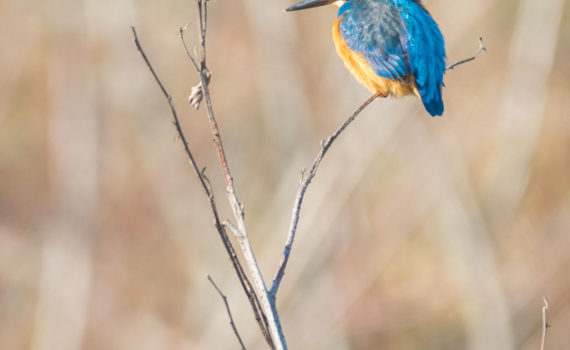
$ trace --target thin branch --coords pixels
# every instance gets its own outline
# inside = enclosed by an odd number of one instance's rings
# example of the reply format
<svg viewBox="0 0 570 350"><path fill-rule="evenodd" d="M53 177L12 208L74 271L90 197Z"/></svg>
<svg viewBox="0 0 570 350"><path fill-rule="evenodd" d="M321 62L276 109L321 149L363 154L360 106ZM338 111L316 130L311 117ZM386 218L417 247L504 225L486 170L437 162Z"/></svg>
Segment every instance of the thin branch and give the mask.
<svg viewBox="0 0 570 350"><path fill-rule="evenodd" d="M186 153L195 172L208 198L214 218L214 225L222 241L234 269L250 303L257 322L267 342L271 347L272 341L268 329L268 323L262 307L256 294L243 268L224 228L220 220L214 196L208 179L204 174L204 169L200 170L194 158L180 124L178 116L171 97L160 80L141 46L135 28L131 27L134 38L134 42L145 63L168 102L173 116L173 122L176 128L179 138L182 142Z"/></svg>
<svg viewBox="0 0 570 350"><path fill-rule="evenodd" d="M199 168L194 158L180 124L178 116L171 96L167 91L155 71L141 46L134 25L131 28L134 38L134 42L147 67L153 76L156 82L159 86L170 107L173 117L173 122L176 128L179 137L183 144L185 152L194 170L198 175L198 176L206 195L210 196L211 193L202 175L202 172Z"/></svg>
<svg viewBox="0 0 570 350"><path fill-rule="evenodd" d="M222 292L213 280L210 275L206 275L207 278L216 290L221 297L225 305L226 309L228 315L230 320L230 324L239 342L242 349L244 350L246 349L243 343L235 324L232 316L230 308L228 303L227 298Z"/></svg>
<svg viewBox="0 0 570 350"><path fill-rule="evenodd" d="M479 39L479 47L477 51L470 57L456 62L446 68L446 70L451 70L460 65L471 61L475 60L478 55L482 52L485 51L486 53L487 49L484 47L483 43L483 39L481 36Z"/></svg>
<svg viewBox="0 0 570 350"><path fill-rule="evenodd" d="M203 98L203 92L202 83L201 80L198 84L192 87L191 92L188 98L190 104L194 109L198 109ZM184 39L184 32L188 25L184 27L179 27L179 36L185 52L187 56L193 65L200 78L201 70L197 60L190 52L188 48ZM206 81L208 85L210 80L211 75L210 72L207 72L207 79Z"/></svg>
<svg viewBox="0 0 570 350"><path fill-rule="evenodd" d="M277 313L275 313L271 303L265 283L258 265L249 240L246 225L243 205L239 202L225 153L220 132L214 115L205 73L205 65L203 65L201 76L208 118L222 171L224 175L226 186L226 194L234 215L238 228L241 233L243 238L239 242L255 286L257 296L265 315L271 335L271 339L276 349L287 349L285 340Z"/></svg>
<svg viewBox="0 0 570 350"><path fill-rule="evenodd" d="M547 299L543 296L543 301L544 305L542 308L542 330L541 345L540 350L544 350L546 337L547 329L549 326L546 319L546 311L548 308L548 303Z"/></svg>
<svg viewBox="0 0 570 350"><path fill-rule="evenodd" d="M187 26L183 27L180 27L179 30L179 36L181 39L182 44L185 52L188 58L189 58L197 72L199 72L200 71L198 63L195 58L191 55L187 46L184 39L184 32L187 27Z"/></svg>
<svg viewBox="0 0 570 350"><path fill-rule="evenodd" d="M338 137L355 119L365 108L377 98L383 96L382 93L378 92L370 97L363 103L357 109L332 135L322 142L322 146L321 150L314 160L308 173L302 172L302 179L294 203L290 225L283 253L282 259L280 263L276 274L273 280L270 292L271 297L275 300L278 289L283 278L294 240L298 224L302 203L307 189L316 174L321 161L332 144Z"/></svg>
<svg viewBox="0 0 570 350"><path fill-rule="evenodd" d="M243 235L235 225L228 220L225 220L223 223L224 227L228 228L234 235L238 240L241 239L241 238Z"/></svg>
<svg viewBox="0 0 570 350"><path fill-rule="evenodd" d="M376 93L363 103L345 122L341 127L326 140L322 144L322 149L315 159L306 178L303 170L302 180L298 190L294 205L290 226L285 245L282 258L272 284L270 291L271 297L275 299L279 287L284 275L286 266L289 258L297 227L302 203L306 190L317 171L319 165L326 152L334 141L344 130L362 111L366 107L375 99L383 95L380 93ZM450 70L462 64L472 61L483 51L487 51L483 44L483 39L479 38L479 48L472 57L459 61L447 67L446 70Z"/></svg>
<svg viewBox="0 0 570 350"><path fill-rule="evenodd" d="M196 70L201 80L192 90L199 89L199 97L195 97L192 93L189 98L191 104L196 110L206 91L206 89L209 83L211 75L204 62L200 59L198 64L196 60L189 52L183 36L183 28L180 36L182 44L187 55L190 59ZM254 311L258 324L268 345L273 348L273 342L269 333L269 323L267 319L266 312L260 303L258 295L254 292L252 286L246 277L248 289L247 293L250 300L251 306ZM228 183L233 189L233 179L230 174L222 144L221 136L214 117L213 120L214 125L212 128L212 121L209 115L213 116L213 112L208 91L208 108L207 112L219 157L220 162L226 183L226 188L229 197ZM202 29L204 19L200 16L199 21L200 41L201 51L205 50L205 29ZM243 208L237 199L237 196L232 196L233 202L232 209L239 208L241 212L242 221L243 223ZM199 7L199 15L206 12L201 10L200 0L198 1ZM245 272L241 271L241 275L245 276ZM205 57L205 54L200 54L200 57ZM193 98L199 98L198 100L193 100ZM242 226L245 227L245 222ZM234 216L236 212L234 209Z"/></svg>
<svg viewBox="0 0 570 350"><path fill-rule="evenodd" d="M242 236L239 242L251 276L253 280L256 293L265 316L266 322L270 332L273 345L277 350L287 349L285 338L283 333L278 315L270 297L265 283L249 240L245 220L244 209L238 198L233 182L233 178L231 174L223 145L220 131L215 118L208 86L209 76L209 71L206 64L206 39L207 17L207 0L196 0L199 19L199 37L200 41L199 62L199 69L198 73L200 76L203 94L205 101L207 115L214 142L218 155L219 162L224 176L226 188L226 194L234 215L238 229Z"/></svg>

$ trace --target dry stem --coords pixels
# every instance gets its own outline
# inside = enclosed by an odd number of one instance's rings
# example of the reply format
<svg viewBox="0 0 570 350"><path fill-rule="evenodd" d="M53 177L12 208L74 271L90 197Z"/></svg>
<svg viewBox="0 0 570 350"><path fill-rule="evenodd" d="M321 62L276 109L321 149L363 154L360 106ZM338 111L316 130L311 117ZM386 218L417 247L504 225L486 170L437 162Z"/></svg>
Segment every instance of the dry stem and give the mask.
<svg viewBox="0 0 570 350"><path fill-rule="evenodd" d="M199 38L200 44L199 57L191 59L200 77L210 128L212 133L220 164L225 180L226 194L234 215L237 224L236 237L240 245L250 273L254 283L257 296L266 319L266 324L270 332L273 345L277 350L287 349L285 338L283 333L278 315L274 306L272 303L262 275L257 263L256 258L248 238L248 234L245 222L243 205L239 201L233 182L233 180L223 145L220 131L215 118L208 86L208 82L210 74L206 64L206 39L207 17L207 0L197 0L197 5L199 24Z"/></svg>
<svg viewBox="0 0 570 350"><path fill-rule="evenodd" d="M135 28L131 27L133 34L135 44L145 63L168 102L173 116L173 121L180 139L183 144L185 152L201 184L204 191L208 197L212 212L214 216L214 225L223 243L227 253L230 258L233 267L252 307L257 322L268 344L272 347L272 341L268 331L268 326L265 314L249 280L246 275L244 270L230 241L226 231L220 220L213 192L209 182L204 173L197 164L181 127L179 120L172 98L165 88L152 66L140 44Z"/></svg>
<svg viewBox="0 0 570 350"><path fill-rule="evenodd" d="M314 160L308 173L303 175L294 203L290 225L282 257L270 289L268 290L258 265L248 237L243 207L238 198L222 141L221 134L214 113L208 86L211 74L206 65L207 0L196 0L198 13L199 49L195 57L190 54L183 37L184 29L180 28L180 36L184 49L200 78L199 84L193 88L191 103L194 108L198 107L201 100L205 101L207 116L225 183L226 192L237 226L228 221L221 224L210 183L195 161L180 125L172 99L166 90L155 72L141 47L134 27L132 27L135 43L146 64L170 105L175 127L194 170L198 176L204 190L209 199L214 218L214 224L222 240L244 290L249 300L261 330L269 346L279 350L287 348L276 307L276 296L289 259L297 228L302 204L307 189L313 179L324 156L333 143L340 135L369 104L382 95L378 93L374 94L361 105L332 135L322 142L322 148ZM226 227L234 234L239 243L255 286L255 293L240 263L226 232ZM479 53L486 50L480 38L480 47L472 57L459 61L447 67L447 71L475 59ZM243 344L236 329L225 297L209 277L210 281L224 300L232 326L243 348ZM547 305L543 310L543 318L545 314Z"/></svg>
<svg viewBox="0 0 570 350"><path fill-rule="evenodd" d="M485 51L486 53L487 49L484 47L483 43L483 39L481 36L479 39L479 47L477 51L470 57L456 62L446 68L446 70L451 70L460 65L471 61L475 60L478 55L482 52Z"/></svg>
<svg viewBox="0 0 570 350"><path fill-rule="evenodd" d="M228 303L227 298L222 292L213 280L210 275L206 275L207 278L216 290L222 299L225 305L228 316L230 320L230 324L239 342L242 349L244 350L246 349L240 336L233 319L230 308Z"/></svg>
<svg viewBox="0 0 570 350"><path fill-rule="evenodd" d="M308 174L303 173L300 185L294 203L290 225L281 261L271 286L270 294L273 300L275 300L278 289L283 278L294 240L298 224L301 207L306 191L312 180L316 174L321 161L332 144L336 139L354 120L365 108L377 98L383 95L380 93L376 93L359 106L357 110L327 139L322 141L322 146L321 150L314 160Z"/></svg>
<svg viewBox="0 0 570 350"><path fill-rule="evenodd" d="M544 305L542 308L542 330L541 345L540 350L544 350L545 346L545 341L546 337L547 329L549 326L546 319L546 311L548 308L548 303L547 299L543 296L543 301Z"/></svg>

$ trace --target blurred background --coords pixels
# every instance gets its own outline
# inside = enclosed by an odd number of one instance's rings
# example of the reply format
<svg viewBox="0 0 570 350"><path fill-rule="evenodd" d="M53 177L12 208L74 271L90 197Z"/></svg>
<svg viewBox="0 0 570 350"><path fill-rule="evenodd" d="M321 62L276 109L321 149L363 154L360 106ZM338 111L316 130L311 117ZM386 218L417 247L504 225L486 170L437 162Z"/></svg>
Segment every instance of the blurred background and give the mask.
<svg viewBox="0 0 570 350"><path fill-rule="evenodd" d="M290 349L539 349L542 295L549 299L547 349L570 349L570 5L564 0L489 0L467 1L424 0L445 36L450 63L473 54L482 35L489 53L446 74L444 94L446 109L443 118L430 118L416 97L375 101L331 148L306 196L295 245L277 303ZM204 276L209 273L228 297L237 324L248 350L266 348L214 228L210 208L176 137L167 105L133 45L130 24L137 27L140 40L176 104L193 151L214 184L222 218L231 216L204 112L191 110L186 99L197 78L180 45L177 28L189 24L187 39L196 44L194 1L53 1L0 0L0 349L238 349L222 301ZM337 10L332 6L293 13L281 12L294 1L210 0L209 7L208 55L214 106L259 264L267 280L272 278L280 258L301 169L310 165L323 140L370 94L348 74L334 51L330 31Z"/></svg>

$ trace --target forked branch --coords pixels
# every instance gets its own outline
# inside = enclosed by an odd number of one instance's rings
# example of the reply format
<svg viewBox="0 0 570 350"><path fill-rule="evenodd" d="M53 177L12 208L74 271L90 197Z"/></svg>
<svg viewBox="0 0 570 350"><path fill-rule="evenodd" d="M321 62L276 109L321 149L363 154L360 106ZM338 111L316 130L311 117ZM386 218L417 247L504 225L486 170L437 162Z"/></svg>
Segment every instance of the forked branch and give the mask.
<svg viewBox="0 0 570 350"><path fill-rule="evenodd" d="M377 98L383 95L380 93L376 93L363 103L329 138L323 141L321 150L314 160L308 173L303 172L301 181L294 203L290 225L284 249L282 254L282 258L272 283L270 294L273 299L275 299L281 282L283 278L294 240L298 224L301 207L306 191L317 171L320 163L325 154L334 141L362 111L366 107ZM460 65L474 60L481 52L487 50L483 45L482 37L479 41L480 46L473 56L455 63L447 67L446 70L450 70Z"/></svg>
<svg viewBox="0 0 570 350"><path fill-rule="evenodd" d="M217 208L213 192L208 180L198 165L191 151L185 135L181 127L177 113L172 98L163 85L146 55L139 41L135 28L131 27L136 47L148 68L169 104L173 118L173 122L176 128L179 138L183 144L185 152L199 180L202 187L208 198L214 218L214 225L220 237L244 291L249 301L257 322L268 344L272 347L272 341L269 333L267 320L258 298L239 260L234 248L220 219Z"/></svg>
<svg viewBox="0 0 570 350"><path fill-rule="evenodd" d="M282 259L280 263L276 274L273 280L270 292L271 297L275 299L281 282L284 276L285 271L290 255L298 225L302 203L307 189L317 172L319 166L326 153L333 143L340 135L356 118L365 108L377 98L383 95L380 93L376 93L369 98L357 108L357 109L334 133L321 143L322 146L320 151L315 158L308 173L303 172L301 180L294 203L290 226L287 236L285 246L282 255Z"/></svg>
<svg viewBox="0 0 570 350"><path fill-rule="evenodd" d="M187 48L182 34L181 39L186 52L195 67L200 78L201 89L206 107L206 112L222 172L224 176L227 198L232 210L236 224L235 236L239 243L255 287L255 292L266 320L265 324L271 336L268 342L278 350L287 349L286 343L276 309L270 297L263 277L257 263L256 258L250 243L245 222L244 209L238 198L234 185L229 165L223 145L221 134L215 116L209 91L209 80L211 75L207 67L206 58L207 4L207 0L197 0L198 24L200 47L196 57L192 57Z"/></svg>
<svg viewBox="0 0 570 350"><path fill-rule="evenodd" d="M198 17L199 48L195 55L191 54L184 39L184 29L180 28L180 37L185 51L197 73L200 81L193 89L190 98L191 105L197 109L201 101L205 102L208 121L224 178L227 198L232 210L236 226L227 220L222 223L219 216L211 186L203 171L198 167L179 122L177 113L171 98L155 72L140 44L134 26L132 29L136 46L147 66L168 102L173 116L173 122L192 166L209 200L214 219L214 225L225 247L236 273L249 300L259 326L269 346L279 350L287 348L276 307L276 296L285 273L298 225L302 204L308 187L315 176L323 158L333 143L367 106L382 95L377 93L368 98L332 135L322 142L320 151L315 158L308 172L303 173L294 204L289 228L281 260L269 291L257 264L255 255L249 241L245 220L244 209L237 196L218 125L214 113L209 88L211 74L206 65L207 0L196 0ZM227 228L234 234L242 250L253 284L249 281L227 234ZM467 62L474 60L479 53L486 50L480 38L480 49L471 57L457 62L446 68L449 70ZM233 329L243 349L243 344L236 329L225 297L209 277L210 281L224 300Z"/></svg>
<svg viewBox="0 0 570 350"><path fill-rule="evenodd" d="M456 62L446 67L446 70L452 70L456 67L465 63L475 60L478 55L482 52L485 51L486 53L487 49L484 47L483 43L483 39L481 36L479 39L479 47L477 51L470 57Z"/></svg>

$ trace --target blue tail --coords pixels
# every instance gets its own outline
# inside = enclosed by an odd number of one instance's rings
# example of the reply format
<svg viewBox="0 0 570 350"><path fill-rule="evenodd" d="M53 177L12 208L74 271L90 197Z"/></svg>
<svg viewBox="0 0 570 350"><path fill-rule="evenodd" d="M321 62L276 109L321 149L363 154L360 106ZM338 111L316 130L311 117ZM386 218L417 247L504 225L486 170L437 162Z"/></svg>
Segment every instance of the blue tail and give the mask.
<svg viewBox="0 0 570 350"><path fill-rule="evenodd" d="M427 100L424 96L426 95L421 95L422 97L422 101L426 110L429 112L432 117L436 116L440 116L442 115L444 110L444 106L441 94L441 88L440 86L440 91L431 100Z"/></svg>
<svg viewBox="0 0 570 350"><path fill-rule="evenodd" d="M436 23L424 8L414 2L409 2L407 6L403 7L401 14L407 26L408 38L406 45L409 53L409 60L411 71L415 79L416 86L426 109L432 116L437 116L442 114L444 109L442 97L443 76L446 70L446 57L444 41L443 37Z"/></svg>

